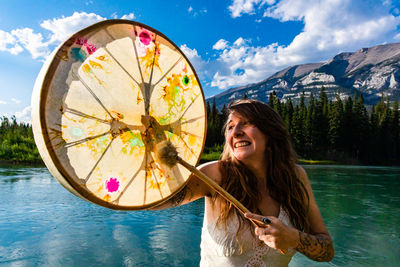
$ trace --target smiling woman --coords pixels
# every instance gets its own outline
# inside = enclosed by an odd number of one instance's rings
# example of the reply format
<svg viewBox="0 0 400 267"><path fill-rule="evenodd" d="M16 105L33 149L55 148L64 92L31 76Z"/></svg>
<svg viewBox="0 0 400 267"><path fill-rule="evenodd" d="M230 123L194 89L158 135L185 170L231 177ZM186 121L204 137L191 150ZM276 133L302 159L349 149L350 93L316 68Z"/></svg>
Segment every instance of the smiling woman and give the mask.
<svg viewBox="0 0 400 267"><path fill-rule="evenodd" d="M246 118L242 116L237 112L232 112L230 116L229 116L226 134L227 142L230 148L236 159L240 160L244 163L251 164L255 162L254 159L261 159L261 163L264 159L265 149L267 140L265 135L253 124ZM255 171L257 168L254 168Z"/></svg>
<svg viewBox="0 0 400 267"><path fill-rule="evenodd" d="M272 108L262 102L251 100L239 100L229 105L225 134L225 145L221 160L202 165L198 168L254 213L248 213L244 216L236 210L234 206L195 177L190 178L188 185L172 199L157 208L162 208L184 204L205 196L205 216L202 232L201 251L201 266L267 266L287 266L297 250L315 261L329 261L333 258L334 252L331 238L325 227L305 171L296 163L297 158L291 144L289 135L281 118ZM254 227L247 218L265 222L263 227Z"/></svg>

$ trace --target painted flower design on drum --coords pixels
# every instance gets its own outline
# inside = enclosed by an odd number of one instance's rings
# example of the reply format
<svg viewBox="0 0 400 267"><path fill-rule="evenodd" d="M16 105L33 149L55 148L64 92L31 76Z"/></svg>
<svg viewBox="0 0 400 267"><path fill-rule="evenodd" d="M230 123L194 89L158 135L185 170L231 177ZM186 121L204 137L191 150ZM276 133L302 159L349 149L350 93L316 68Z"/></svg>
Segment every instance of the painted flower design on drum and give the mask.
<svg viewBox="0 0 400 267"><path fill-rule="evenodd" d="M149 45L152 40L151 35L148 31L144 30L141 33L140 31L139 37L140 41L145 45Z"/></svg>
<svg viewBox="0 0 400 267"><path fill-rule="evenodd" d="M161 164L154 151L153 145L160 140L169 139L178 149L185 161L195 162L203 144L203 137L200 128L204 122L204 108L201 91L197 78L186 59L177 48L166 39L150 30L137 25L128 25L120 31L119 26L115 32L116 39L109 45L96 34L83 36L74 39L68 50L73 67L68 75L69 81L73 81L68 99L70 105L64 116L72 116L77 122L65 124L66 128L53 127L63 139L60 146L67 148L67 156L76 156L71 165L79 171L80 183L85 180L87 189L100 199L116 206L135 207L139 205L149 205L160 198L165 198L186 178L185 173L178 170L170 170ZM141 106L132 110L141 112L151 123L147 124L133 116L124 101ZM114 90L114 86L107 85L121 82L123 90ZM83 96L98 104L85 106ZM117 120L119 132L114 131L113 124ZM120 92L133 89L124 95L120 97ZM146 94L147 86L151 88L150 93ZM114 28L110 28L110 34L114 34ZM126 48L122 54L120 47ZM81 164L87 159L88 164ZM108 164L113 161L118 164ZM140 192L137 198L135 192ZM142 190L146 191L142 197Z"/></svg>
<svg viewBox="0 0 400 267"><path fill-rule="evenodd" d="M118 191L120 184L120 183L117 178L115 178L111 177L110 179L106 180L105 185L108 192L112 193Z"/></svg>
<svg viewBox="0 0 400 267"><path fill-rule="evenodd" d="M151 48L147 48L146 52L144 56L140 57L140 61L142 65L143 64L145 68L145 74L149 75L149 71L150 71L152 67L157 67L162 73L162 71L159 65L160 49L159 44L157 43L155 43L155 47L150 49Z"/></svg>
<svg viewBox="0 0 400 267"><path fill-rule="evenodd" d="M89 54L89 55L93 54L96 50L97 49L95 45L93 44L88 43L88 39L78 38L76 42L76 44L84 46Z"/></svg>
<svg viewBox="0 0 400 267"><path fill-rule="evenodd" d="M168 124L176 115L184 111L187 106L189 101L192 102L199 95L192 91L192 88L198 86L197 80L194 74L180 73L173 73L166 78L166 85L162 86L160 92L161 98L168 106L168 111L160 117L157 117L161 124ZM150 112L152 115L153 113L152 106Z"/></svg>

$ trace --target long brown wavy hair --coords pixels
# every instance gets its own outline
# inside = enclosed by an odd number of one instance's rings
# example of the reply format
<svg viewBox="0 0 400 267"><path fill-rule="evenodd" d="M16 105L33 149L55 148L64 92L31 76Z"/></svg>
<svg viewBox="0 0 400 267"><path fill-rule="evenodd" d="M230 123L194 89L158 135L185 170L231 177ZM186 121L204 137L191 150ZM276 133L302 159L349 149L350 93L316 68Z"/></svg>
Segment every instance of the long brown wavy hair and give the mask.
<svg viewBox="0 0 400 267"><path fill-rule="evenodd" d="M249 123L257 127L261 132L265 134L267 142L265 151L266 165L266 172L265 176L267 189L271 197L280 204L283 210L288 214L293 226L300 230L309 231L309 222L307 216L309 208L309 196L303 183L296 174L296 170L297 156L291 144L290 136L280 115L267 105L258 101L245 99L233 102L228 107L227 112L229 116L234 112L247 119ZM221 186L231 194L252 212L259 213L258 205L261 198L258 186L258 178L242 163L234 157L226 139L225 144L221 159L219 163L219 167L222 177ZM239 226L236 235L236 240L243 226L250 223L235 209L233 205L223 199L216 194L213 200L219 199L221 204L221 212L216 223L222 223L226 229L228 217L235 215L239 217ZM225 139L227 136L227 121L225 124Z"/></svg>

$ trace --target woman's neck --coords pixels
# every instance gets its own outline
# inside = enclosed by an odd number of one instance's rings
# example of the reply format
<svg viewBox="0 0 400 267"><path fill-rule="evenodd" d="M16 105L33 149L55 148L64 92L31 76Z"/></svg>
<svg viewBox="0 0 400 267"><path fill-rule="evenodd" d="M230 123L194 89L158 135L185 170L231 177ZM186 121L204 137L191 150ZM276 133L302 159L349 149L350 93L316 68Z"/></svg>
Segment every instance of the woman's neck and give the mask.
<svg viewBox="0 0 400 267"><path fill-rule="evenodd" d="M266 173L266 170L265 161L264 164L261 164L261 162L256 162L258 163L253 162L252 164L246 164L247 168L249 168L252 172L257 178L260 181L264 181L265 184Z"/></svg>

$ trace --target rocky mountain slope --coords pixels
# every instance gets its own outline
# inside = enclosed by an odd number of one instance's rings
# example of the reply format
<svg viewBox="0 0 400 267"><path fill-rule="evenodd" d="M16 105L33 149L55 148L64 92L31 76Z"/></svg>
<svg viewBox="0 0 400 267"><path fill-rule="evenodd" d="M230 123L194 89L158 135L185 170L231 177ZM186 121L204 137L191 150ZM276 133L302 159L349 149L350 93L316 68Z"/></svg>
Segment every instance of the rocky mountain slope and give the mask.
<svg viewBox="0 0 400 267"><path fill-rule="evenodd" d="M293 102L297 102L300 98L301 92L305 92L306 96L312 93L317 97L322 86L324 86L329 98L333 100L339 88L341 93L341 97L353 96L355 91L363 94L366 104L374 104L380 99L382 94L389 97L392 101L396 99L400 100L400 43L394 43L367 48L363 48L353 53L340 53L327 62L323 63L315 63L298 65L290 67L278 72L261 82L244 86L229 89L217 95L207 99L207 101L211 101L215 98L217 106L220 109L226 104L233 100L243 98L245 94L250 98L256 99L267 102L270 93L275 91L280 99L284 101L290 97Z"/></svg>

